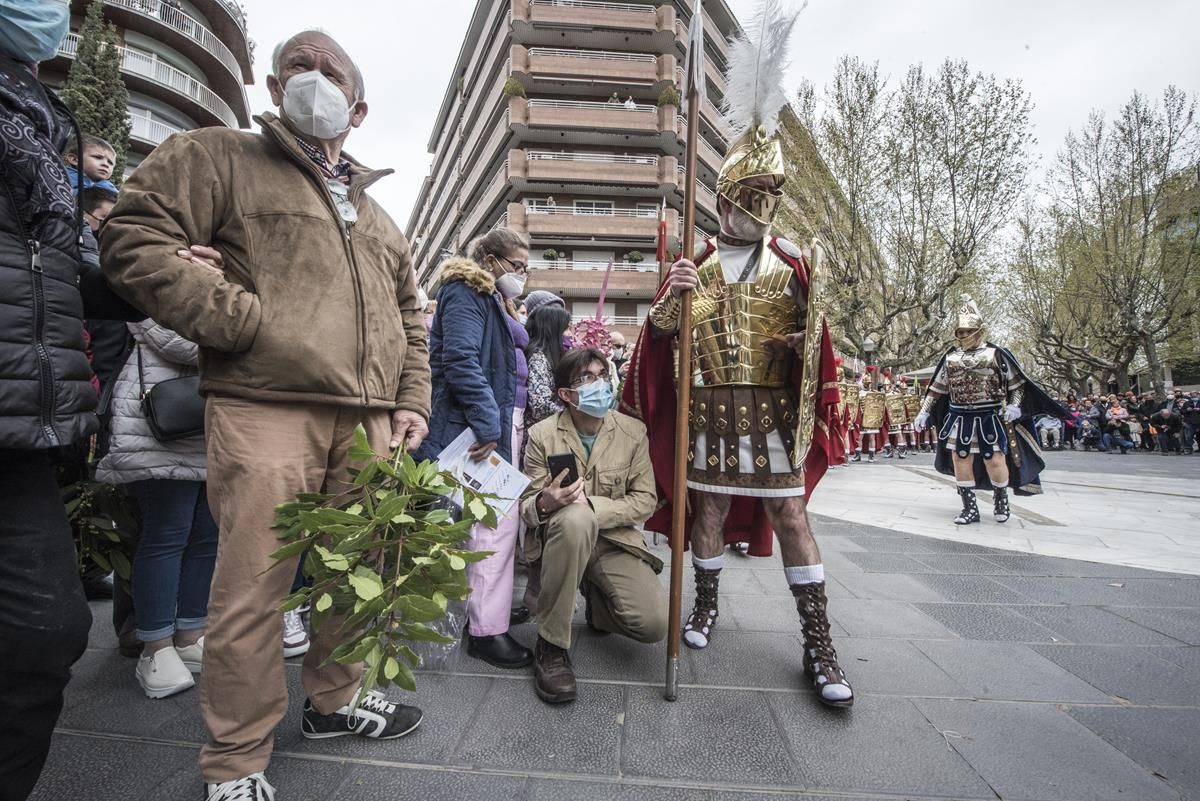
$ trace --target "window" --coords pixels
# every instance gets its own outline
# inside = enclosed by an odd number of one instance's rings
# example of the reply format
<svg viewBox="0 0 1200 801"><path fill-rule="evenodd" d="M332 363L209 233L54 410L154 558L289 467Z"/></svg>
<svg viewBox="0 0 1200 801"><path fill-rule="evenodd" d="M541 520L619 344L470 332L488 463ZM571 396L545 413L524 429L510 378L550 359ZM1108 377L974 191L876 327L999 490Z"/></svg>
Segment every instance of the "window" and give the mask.
<svg viewBox="0 0 1200 801"><path fill-rule="evenodd" d="M638 203L636 207L638 217L645 217L657 219L660 209L660 205L656 203Z"/></svg>
<svg viewBox="0 0 1200 801"><path fill-rule="evenodd" d="M614 204L612 201L595 200L576 200L574 203L574 214L580 215L613 216Z"/></svg>

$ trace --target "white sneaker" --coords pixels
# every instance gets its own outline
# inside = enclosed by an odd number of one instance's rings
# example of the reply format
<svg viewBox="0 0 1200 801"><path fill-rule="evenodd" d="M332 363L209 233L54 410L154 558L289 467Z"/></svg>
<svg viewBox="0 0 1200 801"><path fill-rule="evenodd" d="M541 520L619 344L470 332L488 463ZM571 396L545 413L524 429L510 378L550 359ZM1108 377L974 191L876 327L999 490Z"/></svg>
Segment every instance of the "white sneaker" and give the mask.
<svg viewBox="0 0 1200 801"><path fill-rule="evenodd" d="M237 780L215 784L211 783L206 784L207 797L206 801L274 801L274 787L267 782L264 774L260 772Z"/></svg>
<svg viewBox="0 0 1200 801"><path fill-rule="evenodd" d="M161 699L174 695L192 688L195 684L192 674L173 647L167 647L154 652L147 656L140 657L135 672L136 678L148 697L152 699Z"/></svg>
<svg viewBox="0 0 1200 801"><path fill-rule="evenodd" d="M204 648L204 638L202 635L197 642L191 645L182 648L175 647L176 652L187 669L193 674L197 674L201 673Z"/></svg>
<svg viewBox="0 0 1200 801"><path fill-rule="evenodd" d="M297 609L283 613L284 626L283 633L283 654L285 658L303 655L310 649L310 641L301 616Z"/></svg>

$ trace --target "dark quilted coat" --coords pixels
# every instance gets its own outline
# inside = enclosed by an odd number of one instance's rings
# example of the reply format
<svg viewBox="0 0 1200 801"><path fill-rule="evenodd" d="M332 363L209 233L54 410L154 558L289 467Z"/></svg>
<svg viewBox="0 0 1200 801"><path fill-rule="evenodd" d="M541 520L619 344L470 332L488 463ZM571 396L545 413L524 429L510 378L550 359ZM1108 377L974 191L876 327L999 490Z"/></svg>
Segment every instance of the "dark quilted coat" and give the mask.
<svg viewBox="0 0 1200 801"><path fill-rule="evenodd" d="M82 270L79 247L80 216L59 153L68 136L77 136L70 114L56 97L36 80L30 69L0 55L0 449L42 449L72 444L96 430L97 393L90 382L91 371L85 352L83 323L85 295L89 301L88 311L94 316L136 319L138 315L109 292L98 269Z"/></svg>

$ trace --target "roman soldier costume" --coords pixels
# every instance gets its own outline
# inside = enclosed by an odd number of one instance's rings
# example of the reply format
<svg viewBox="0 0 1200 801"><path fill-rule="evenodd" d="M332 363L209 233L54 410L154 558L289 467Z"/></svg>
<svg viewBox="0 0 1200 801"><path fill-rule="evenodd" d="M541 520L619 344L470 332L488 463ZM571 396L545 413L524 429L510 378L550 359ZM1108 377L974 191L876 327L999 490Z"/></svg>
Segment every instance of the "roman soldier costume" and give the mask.
<svg viewBox="0 0 1200 801"><path fill-rule="evenodd" d="M995 520L1006 523L1010 515L1007 489L1011 485L1017 495L1041 494L1039 475L1045 465L1033 425L1034 415L1046 414L1064 418L1067 412L1028 378L1011 352L986 340L983 320L976 303L967 295L963 295L957 315L956 334L957 344L943 356L928 387L917 423L918 430L932 424L939 433L934 466L942 474L955 475L953 460L972 458L972 480L959 482L958 491L964 508L954 522L963 525L980 522L975 489L993 489ZM984 461L1002 454L1008 468L1008 481L1001 485L990 478Z"/></svg>
<svg viewBox="0 0 1200 801"><path fill-rule="evenodd" d="M864 379L864 386L861 395L861 428L862 448L867 454L867 461L873 463L887 424L886 396L874 379L877 369L873 366L868 366Z"/></svg>
<svg viewBox="0 0 1200 801"><path fill-rule="evenodd" d="M906 458L906 431L911 431L911 421L908 417L903 388L897 383L890 382L890 373L885 372L886 385L885 400L885 406L887 413L889 438L893 446L886 453L887 458L891 458L894 452L900 460Z"/></svg>
<svg viewBox="0 0 1200 801"><path fill-rule="evenodd" d="M725 543L748 542L751 557L772 554L772 529L763 503L812 493L828 467L845 460L838 390L839 375L820 300L820 276L810 272L809 261L796 244L773 233L753 242L739 239L723 228L721 234L700 244L692 257L699 276L692 302L693 379L690 393L687 483L690 493L688 533L697 525L697 496L731 496L723 528ZM632 357L622 400L623 410L646 422L661 506L645 526L649 531L670 532L676 397L672 364L681 303L665 284L652 305ZM778 109L754 109L750 119L729 119L735 130L744 132L729 151L716 183L721 202L766 228L772 219L786 177L782 149L773 132ZM799 613L805 642L803 665L823 703L848 707L854 698L831 643L822 565L784 565ZM684 643L693 648L708 647L718 616L718 587L723 554L700 558L694 550L696 604L683 629ZM729 75L730 86L779 78L755 73L751 59L749 75ZM790 532L806 529L806 512L799 506L800 521L787 521ZM790 347L786 337L806 332L803 348ZM704 519L705 531L715 531L722 521ZM796 508L780 503L771 508Z"/></svg>

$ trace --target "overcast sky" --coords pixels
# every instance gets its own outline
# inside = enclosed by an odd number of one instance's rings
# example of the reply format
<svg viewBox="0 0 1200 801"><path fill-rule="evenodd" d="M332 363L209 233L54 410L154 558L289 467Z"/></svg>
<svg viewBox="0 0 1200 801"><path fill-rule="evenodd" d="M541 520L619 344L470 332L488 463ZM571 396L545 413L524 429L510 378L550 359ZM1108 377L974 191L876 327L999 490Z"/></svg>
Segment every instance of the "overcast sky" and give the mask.
<svg viewBox="0 0 1200 801"><path fill-rule="evenodd" d="M818 0L811 0L797 27L788 86L791 91L806 76L820 89L829 81L838 57L846 53L880 63L881 71L897 81L912 62L935 66L946 57L966 58L973 69L1021 80L1035 102L1033 121L1043 165L1049 161L1069 128L1081 126L1092 108L1113 114L1135 89L1157 96L1171 83L1193 94L1200 91L1200 66L1195 33L1200 29L1200 2L1193 0ZM250 87L250 106L255 113L271 107L265 83L274 44L297 30L315 26L331 31L358 62L365 76L370 111L364 126L351 134L346 149L371 168L390 167L397 171L370 191L403 228L431 159L425 147L476 0L357 0L335 3L312 0L245 0L251 35L258 41L255 87ZM751 17L759 0L728 0L741 20Z"/></svg>

